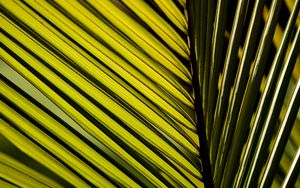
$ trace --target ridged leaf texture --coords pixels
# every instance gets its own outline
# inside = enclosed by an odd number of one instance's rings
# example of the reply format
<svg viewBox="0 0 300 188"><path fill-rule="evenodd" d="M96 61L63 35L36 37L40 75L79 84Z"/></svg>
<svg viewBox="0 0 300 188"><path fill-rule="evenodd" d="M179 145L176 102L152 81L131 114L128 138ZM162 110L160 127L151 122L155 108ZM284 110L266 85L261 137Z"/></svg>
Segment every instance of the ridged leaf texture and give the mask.
<svg viewBox="0 0 300 188"><path fill-rule="evenodd" d="M300 27L300 0L241 0L237 1L221 0L77 0L57 0L53 1L33 0L0 0L0 44L0 187L281 187L296 187L300 185L299 175L300 163L300 118L299 114L300 98Z"/></svg>

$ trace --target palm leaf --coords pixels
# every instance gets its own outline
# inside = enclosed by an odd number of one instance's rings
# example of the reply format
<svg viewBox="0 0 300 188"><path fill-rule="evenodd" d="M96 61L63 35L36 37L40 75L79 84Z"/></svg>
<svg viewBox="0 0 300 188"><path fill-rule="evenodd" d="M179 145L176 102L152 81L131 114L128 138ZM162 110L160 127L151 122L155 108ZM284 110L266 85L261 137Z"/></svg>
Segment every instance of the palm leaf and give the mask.
<svg viewBox="0 0 300 188"><path fill-rule="evenodd" d="M214 1L178 0L131 1L127 0L113 1L80 0L76 1L0 0L1 48L0 79L0 187L185 187L245 187L296 186L300 184L299 173L299 93L300 66L299 62L299 0L248 1L244 0L234 2L223 0Z"/></svg>

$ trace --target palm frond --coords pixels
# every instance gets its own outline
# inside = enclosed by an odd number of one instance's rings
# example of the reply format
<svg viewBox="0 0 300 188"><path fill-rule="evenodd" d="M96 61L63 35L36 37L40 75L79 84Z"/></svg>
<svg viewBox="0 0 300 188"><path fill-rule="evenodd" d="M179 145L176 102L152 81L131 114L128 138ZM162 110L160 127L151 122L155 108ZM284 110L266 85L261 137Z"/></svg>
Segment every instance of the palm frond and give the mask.
<svg viewBox="0 0 300 188"><path fill-rule="evenodd" d="M200 162L198 155L199 140L196 131L193 110L193 99L190 86L191 76L187 66L180 62L178 53L183 58L188 59L189 50L184 38L170 25L168 31L163 28L169 24L158 14L146 18L140 15L140 19L150 26L153 22L165 30L154 29L163 41L150 32L123 9L128 9L124 4L115 4L109 1L72 2L62 1L53 2L37 1L9 1L1 4L1 23L4 27L1 36L2 47L1 52L2 61L27 80L71 118L78 128L73 127L38 101L17 84L10 81L8 73L2 77L1 88L3 99L1 109L4 136L11 141L27 154L44 165L43 160L39 159L8 136L10 132L17 138L26 141L28 146L45 157L53 166L46 166L74 186L137 186L194 186L201 183ZM144 3L144 8L156 13L151 7ZM59 170L57 166L67 166L65 170ZM94 144L90 137L97 141ZM168 48L164 43L173 48ZM63 171L67 176L62 176Z"/></svg>
<svg viewBox="0 0 300 188"><path fill-rule="evenodd" d="M0 74L0 187L194 187L290 187L299 185L299 149L300 119L299 115L300 99L299 16L300 0L252 1L248 0L232 1L223 0L201 1L194 0L114 1L81 0L77 1L0 0L1 47Z"/></svg>

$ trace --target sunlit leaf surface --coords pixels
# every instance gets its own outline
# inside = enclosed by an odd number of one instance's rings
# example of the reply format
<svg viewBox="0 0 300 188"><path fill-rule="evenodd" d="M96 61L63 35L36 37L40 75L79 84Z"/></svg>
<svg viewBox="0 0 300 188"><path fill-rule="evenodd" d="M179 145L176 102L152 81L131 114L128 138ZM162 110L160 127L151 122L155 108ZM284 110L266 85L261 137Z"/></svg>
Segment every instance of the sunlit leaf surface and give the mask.
<svg viewBox="0 0 300 188"><path fill-rule="evenodd" d="M299 167L300 127L299 107L300 103L300 13L300 0L241 0L237 1L221 0L172 0L80 0L76 1L66 0L45 1L41 0L0 0L0 58L0 187L227 187L300 187Z"/></svg>

